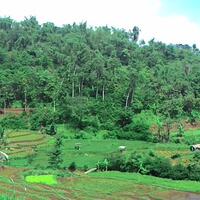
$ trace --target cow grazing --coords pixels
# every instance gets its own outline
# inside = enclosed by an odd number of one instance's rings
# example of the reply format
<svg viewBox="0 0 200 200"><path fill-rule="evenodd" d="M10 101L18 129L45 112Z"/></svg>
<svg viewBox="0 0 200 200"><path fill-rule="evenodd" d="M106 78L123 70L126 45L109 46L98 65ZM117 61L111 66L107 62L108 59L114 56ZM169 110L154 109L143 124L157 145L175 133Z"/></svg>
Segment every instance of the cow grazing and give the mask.
<svg viewBox="0 0 200 200"><path fill-rule="evenodd" d="M124 152L126 150L126 146L119 146L118 148L120 152Z"/></svg>

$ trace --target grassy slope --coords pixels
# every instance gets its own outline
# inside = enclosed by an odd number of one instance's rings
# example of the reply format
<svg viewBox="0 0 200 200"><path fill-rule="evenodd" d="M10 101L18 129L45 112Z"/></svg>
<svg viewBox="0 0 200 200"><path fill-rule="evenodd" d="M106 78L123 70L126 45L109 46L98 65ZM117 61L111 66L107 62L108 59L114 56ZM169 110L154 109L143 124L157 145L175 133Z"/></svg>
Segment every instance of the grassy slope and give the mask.
<svg viewBox="0 0 200 200"><path fill-rule="evenodd" d="M94 173L90 174L91 177L102 178L112 179L117 180L131 181L132 183L148 185L165 188L168 189L176 189L176 190L192 192L196 192L200 193L200 182L190 181L176 181L174 180L161 178L144 175L142 175L135 173L131 173L113 172L105 172L103 173Z"/></svg>
<svg viewBox="0 0 200 200"><path fill-rule="evenodd" d="M170 189L192 192L200 192L200 183L187 181L175 181L148 176L144 176L132 173L133 174L115 172L99 173L93 173L88 176L82 175L78 177L60 179L60 183L52 188L51 186L44 186L36 184L29 184L25 182L19 174L21 169L17 168L12 175L9 169L9 177L13 177L17 176L15 185L4 176L6 176L4 171L0 171L0 194L13 194L14 186L18 197L23 197L24 193L24 185L30 193L26 193L30 199L48 199L53 195L55 200L58 199L63 199L68 196L72 199L95 199L99 197L103 199L135 199L135 197L139 197L139 199L144 199L160 197L160 199L169 199L167 195L177 195L177 198L184 199L185 193L173 191ZM78 166L81 167L87 165L91 167L95 166L98 161L103 159L112 152L117 152L120 145L127 145L127 155L137 150L143 152L153 150L159 154L167 157L179 153L181 156L180 161L186 159L193 154L189 150L189 146L184 144L158 144L138 141L114 140L86 140L64 139L63 152L64 165L68 166L70 162L75 161ZM9 133L8 146L12 146L18 144L19 147L8 149L7 152L10 156L10 165L14 166L23 167L27 165L27 156L32 154L34 146L38 144L37 151L37 155L34 159L32 165L36 166L39 165L45 167L48 161L47 154L52 146L52 137L45 136L45 137L35 132L24 131L16 132L13 131ZM187 131L184 137L193 140L190 138L200 138L200 131ZM81 142L81 151L74 150L74 143ZM70 137L72 137L72 132L70 129ZM20 147L24 151L20 152ZM122 194L124 198L119 198ZM67 137L68 132L65 133Z"/></svg>
<svg viewBox="0 0 200 200"><path fill-rule="evenodd" d="M97 162L102 160L106 157L110 155L111 153L118 152L118 148L121 144L127 146L126 156L127 155L135 151L147 152L154 149L157 153L166 157L170 157L173 155L178 153L184 156L191 155L188 145L178 144L161 144L151 143L139 141L114 140L78 140L72 139L70 140L64 140L62 154L64 162L63 166L67 166L73 161L75 161L78 167L83 167L85 164L89 167L95 167ZM39 150L38 155L35 159L33 163L35 165L44 165L48 163L47 155L49 151L45 147ZM75 143L81 143L81 149L78 151L74 149Z"/></svg>
<svg viewBox="0 0 200 200"><path fill-rule="evenodd" d="M153 150L158 154L166 157L170 157L175 154L179 154L182 156L173 162L179 162L177 161L185 162L189 159L192 154L189 149L189 145L183 144L176 144L172 143L166 144L153 143L138 141L114 140L93 139L87 140L68 139L64 139L63 142L62 157L64 161L63 166L68 166L71 162L75 161L78 167L83 167L85 164L89 167L95 167L97 162L103 159L112 153L118 152L118 146L123 145L127 146L127 150L126 153L127 155L135 151L147 152ZM5 151L10 155L11 159L10 165L22 167L27 165L27 159L26 157L36 152L36 155L33 160L32 165L41 167L45 168L48 163L48 154L53 146L52 144L53 138L45 136L35 132L21 131L16 133L13 132L9 133L8 144L9 146L13 146L16 148L12 148ZM196 131L195 133L191 132L187 132L184 137L193 138L198 138L200 135L200 131ZM69 137L72 137L72 130L68 130L60 129L63 131L58 134L64 134L66 138L69 133ZM81 149L78 151L74 149L75 143L81 143ZM37 145L37 152L33 148Z"/></svg>
<svg viewBox="0 0 200 200"><path fill-rule="evenodd" d="M180 191L196 192L200 192L200 183L189 181L171 181L173 180L159 178L132 173L108 172L92 173L88 175L78 175L74 177L64 178L59 179L58 185L50 186L38 184L32 184L25 182L22 176L19 176L20 172L17 169L11 168L0 172L0 190L1 194L6 194L10 196L16 196L21 199L31 199L38 200L43 199L47 200L53 198L54 200L59 199L85 199L89 200L98 199L117 199L121 200L136 199L169 199L170 196L176 196L176 200L182 199L187 199L188 195L194 195L195 197L199 197L198 195L182 192ZM12 170L13 171L12 175L14 183L8 178L11 174ZM7 177L2 178L2 174Z"/></svg>

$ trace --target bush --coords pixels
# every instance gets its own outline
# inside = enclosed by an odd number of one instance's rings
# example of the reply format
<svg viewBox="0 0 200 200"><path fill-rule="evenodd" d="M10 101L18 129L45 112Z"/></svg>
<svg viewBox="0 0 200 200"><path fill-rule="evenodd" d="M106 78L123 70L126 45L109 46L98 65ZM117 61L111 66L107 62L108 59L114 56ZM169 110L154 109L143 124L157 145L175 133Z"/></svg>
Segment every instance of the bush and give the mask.
<svg viewBox="0 0 200 200"><path fill-rule="evenodd" d="M200 112L196 111L197 110L192 110L192 112L191 112L188 120L192 125L196 125L195 124L200 118Z"/></svg>
<svg viewBox="0 0 200 200"><path fill-rule="evenodd" d="M46 127L50 126L55 123L57 122L59 116L58 113L53 111L53 108L49 107L41 107L39 108L33 112L30 118L30 123L32 131L33 130L37 130L41 128L42 127Z"/></svg>
<svg viewBox="0 0 200 200"><path fill-rule="evenodd" d="M126 171L131 172L140 172L142 170L141 166L142 168L143 157L142 155L135 152L133 153L132 153L130 157L128 159L125 166L126 166L125 169Z"/></svg>
<svg viewBox="0 0 200 200"><path fill-rule="evenodd" d="M85 131L82 130L76 133L75 134L75 139L91 139L92 138L92 134L94 133L89 133Z"/></svg>
<svg viewBox="0 0 200 200"><path fill-rule="evenodd" d="M113 154L109 157L106 160L106 164L105 161L101 162L98 163L98 169L101 170L107 170L106 166L108 163L108 170L124 171L129 172L138 172L142 174L150 175L165 178L170 178L176 180L188 180L200 181L200 169L199 160L200 154L195 154L191 162L188 166L185 166L181 164L179 164L172 166L170 160L166 158L160 157L154 154L155 153L151 151L147 154L143 154L135 152L130 155L128 159L126 159L125 155L121 154ZM174 157L176 157L180 156L178 154L174 154L177 155Z"/></svg>
<svg viewBox="0 0 200 200"><path fill-rule="evenodd" d="M79 124L79 128L84 129L88 127L91 127L95 129L96 130L98 130L100 126L100 124L99 120L97 116L85 116L80 120Z"/></svg>
<svg viewBox="0 0 200 200"><path fill-rule="evenodd" d="M179 154L175 154L171 156L171 159L176 159L181 157L181 155Z"/></svg>
<svg viewBox="0 0 200 200"><path fill-rule="evenodd" d="M194 163L190 164L187 168L188 172L188 179L191 180L196 181L200 181L200 168L199 163Z"/></svg>
<svg viewBox="0 0 200 200"><path fill-rule="evenodd" d="M0 139L3 139L4 135L4 129L0 124Z"/></svg>
<svg viewBox="0 0 200 200"><path fill-rule="evenodd" d="M12 115L8 115L4 117L3 117L0 122L1 126L5 128L12 129L27 129L28 127L28 122L26 117L22 115L18 116Z"/></svg>
<svg viewBox="0 0 200 200"><path fill-rule="evenodd" d="M88 165L84 165L83 168L84 171L87 171L89 169Z"/></svg>
<svg viewBox="0 0 200 200"><path fill-rule="evenodd" d="M182 164L178 164L174 166L173 166L171 170L170 177L171 178L175 180L183 180L188 178L188 169L184 166Z"/></svg>
<svg viewBox="0 0 200 200"><path fill-rule="evenodd" d="M104 161L98 162L96 166L98 170L103 171L107 171L108 169L108 161L106 158Z"/></svg>
<svg viewBox="0 0 200 200"><path fill-rule="evenodd" d="M108 131L103 134L103 139L114 139L118 138L117 134L118 135L120 131L121 130L111 130L113 131Z"/></svg>
<svg viewBox="0 0 200 200"><path fill-rule="evenodd" d="M125 157L121 154L117 153L118 154L113 154L109 157L107 158L108 164L108 170L124 171L125 171L125 167L126 163Z"/></svg>
<svg viewBox="0 0 200 200"><path fill-rule="evenodd" d="M76 171L76 169L77 167L75 162L73 162L69 165L68 169L72 172Z"/></svg>
<svg viewBox="0 0 200 200"><path fill-rule="evenodd" d="M169 160L170 159L162 158L164 157L153 156L147 155L143 162L144 169L145 168L149 175L165 178L169 178L169 174L171 171L171 164Z"/></svg>
<svg viewBox="0 0 200 200"><path fill-rule="evenodd" d="M146 141L151 139L152 136L150 131L150 127L151 127L154 122L155 124L156 117L154 114L149 111L143 112L141 112L141 113L134 116L131 123L128 125L124 127L124 130L128 132L126 133L124 133L119 136L117 136L121 139L127 139L142 140Z"/></svg>

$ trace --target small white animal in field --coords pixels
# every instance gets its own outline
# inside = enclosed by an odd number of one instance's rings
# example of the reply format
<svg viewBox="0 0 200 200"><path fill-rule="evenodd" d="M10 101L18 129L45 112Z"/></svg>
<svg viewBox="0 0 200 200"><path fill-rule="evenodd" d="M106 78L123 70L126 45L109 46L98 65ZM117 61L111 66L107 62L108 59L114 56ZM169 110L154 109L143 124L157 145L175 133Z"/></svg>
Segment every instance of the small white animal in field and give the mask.
<svg viewBox="0 0 200 200"><path fill-rule="evenodd" d="M126 150L126 146L119 146L118 148L120 152L122 152Z"/></svg>

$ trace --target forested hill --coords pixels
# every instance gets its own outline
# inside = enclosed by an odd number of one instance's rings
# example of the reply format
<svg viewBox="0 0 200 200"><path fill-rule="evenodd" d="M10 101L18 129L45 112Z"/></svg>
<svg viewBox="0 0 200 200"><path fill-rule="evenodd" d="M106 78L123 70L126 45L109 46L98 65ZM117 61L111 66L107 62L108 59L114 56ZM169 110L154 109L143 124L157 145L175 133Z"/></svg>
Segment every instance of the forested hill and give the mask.
<svg viewBox="0 0 200 200"><path fill-rule="evenodd" d="M45 106L52 109L53 113L58 113L56 120L60 121L73 121L81 126L87 126L87 123L95 127L103 126L103 128L109 128L117 124L123 127L127 125L134 114L141 113L141 111L150 111L154 114L174 119L182 117L189 117L198 115L200 110L200 53L196 46L182 45L167 45L163 43L152 40L145 44L143 41L138 41L139 29L135 26L132 31L127 31L115 28L103 27L89 28L86 23L67 25L61 27L57 27L52 23L39 24L35 17L31 17L20 22L16 22L9 18L0 18L0 107L20 107L39 108Z"/></svg>

